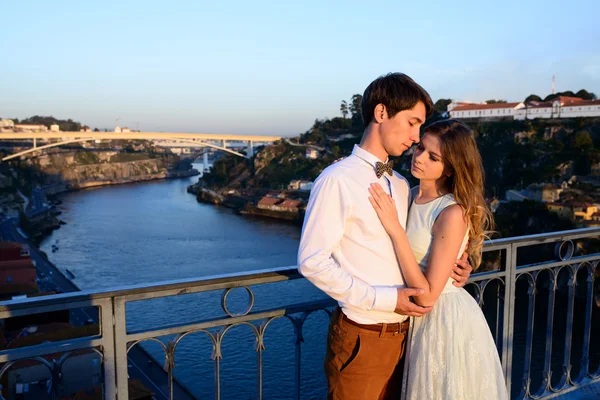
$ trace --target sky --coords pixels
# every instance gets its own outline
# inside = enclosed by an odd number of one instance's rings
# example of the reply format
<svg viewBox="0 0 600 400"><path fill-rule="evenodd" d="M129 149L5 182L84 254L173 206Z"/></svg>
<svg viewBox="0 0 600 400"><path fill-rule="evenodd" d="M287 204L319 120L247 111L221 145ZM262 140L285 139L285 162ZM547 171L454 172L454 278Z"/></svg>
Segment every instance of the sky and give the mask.
<svg viewBox="0 0 600 400"><path fill-rule="evenodd" d="M340 103L363 91L374 78L389 72L405 72L428 90L434 101L440 98L479 102L491 99L521 101L532 92L543 97L551 92L552 76L556 75L556 91L585 89L600 95L600 0L553 1L546 0L486 2L476 1L377 1L226 1L118 1L2 0L0 30L0 117L21 119L34 115L51 115L60 119L70 118L93 127L113 129L116 124L147 131L243 134L296 135L309 129L315 120L340 116Z"/></svg>

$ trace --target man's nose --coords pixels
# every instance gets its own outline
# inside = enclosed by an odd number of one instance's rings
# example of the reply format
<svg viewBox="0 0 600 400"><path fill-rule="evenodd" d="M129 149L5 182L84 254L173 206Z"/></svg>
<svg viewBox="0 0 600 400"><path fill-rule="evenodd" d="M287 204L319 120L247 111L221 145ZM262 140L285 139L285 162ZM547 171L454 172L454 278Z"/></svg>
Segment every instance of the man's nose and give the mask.
<svg viewBox="0 0 600 400"><path fill-rule="evenodd" d="M420 141L420 131L418 130L417 129L415 133L414 131L410 138L414 143L419 143Z"/></svg>

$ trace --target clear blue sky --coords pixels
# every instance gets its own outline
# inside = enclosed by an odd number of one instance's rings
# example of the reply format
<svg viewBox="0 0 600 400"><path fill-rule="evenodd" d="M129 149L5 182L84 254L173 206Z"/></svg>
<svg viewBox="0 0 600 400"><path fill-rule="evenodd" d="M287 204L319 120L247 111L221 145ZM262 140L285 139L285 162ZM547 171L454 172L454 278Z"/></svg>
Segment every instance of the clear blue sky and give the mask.
<svg viewBox="0 0 600 400"><path fill-rule="evenodd" d="M407 2L327 1L84 1L3 1L0 28L0 117L24 118L36 114L75 119L92 127L113 128L118 117L120 126L134 127L138 120L143 131L162 131L293 135L307 130L316 118L337 117L341 100L361 92L376 76L392 71L406 72L424 86L435 100L442 97L468 101L482 101L492 98L520 101L533 92L543 97L551 92L551 77L555 73L557 91L586 89L600 95L600 1L501 1L492 6L480 1Z"/></svg>

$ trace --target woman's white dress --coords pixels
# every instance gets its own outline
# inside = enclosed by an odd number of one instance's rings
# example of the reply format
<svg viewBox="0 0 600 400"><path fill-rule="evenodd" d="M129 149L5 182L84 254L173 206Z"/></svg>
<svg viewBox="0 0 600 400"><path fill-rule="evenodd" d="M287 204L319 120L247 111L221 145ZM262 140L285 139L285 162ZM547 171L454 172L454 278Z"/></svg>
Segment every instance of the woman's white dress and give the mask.
<svg viewBox="0 0 600 400"><path fill-rule="evenodd" d="M423 317L411 319L411 325L406 350L406 361L403 380L403 392L402 399L419 400L479 400L508 399L505 380L497 349L484 315L476 302L468 292L461 288L454 287L450 278L434 306L433 311ZM432 226L441 211L456 202L451 193L424 204L413 203L410 209L407 225L407 234L413 251L422 271L426 271L432 239ZM464 251L468 237L467 231L459 255Z"/></svg>

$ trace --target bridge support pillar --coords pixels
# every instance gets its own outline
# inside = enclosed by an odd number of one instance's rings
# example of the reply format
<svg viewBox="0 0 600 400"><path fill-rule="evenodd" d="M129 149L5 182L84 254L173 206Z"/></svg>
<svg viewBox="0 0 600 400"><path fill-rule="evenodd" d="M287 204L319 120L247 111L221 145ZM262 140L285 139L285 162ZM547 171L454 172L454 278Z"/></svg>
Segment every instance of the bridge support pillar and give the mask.
<svg viewBox="0 0 600 400"><path fill-rule="evenodd" d="M36 148L37 148L37 138L33 138L33 147Z"/></svg>
<svg viewBox="0 0 600 400"><path fill-rule="evenodd" d="M253 144L252 140L249 140L248 143L247 150L246 155L247 153L247 158L252 158L254 154L253 149Z"/></svg>
<svg viewBox="0 0 600 400"><path fill-rule="evenodd" d="M206 151L204 151L203 156L203 170L202 172L206 171L208 168L208 152Z"/></svg>

